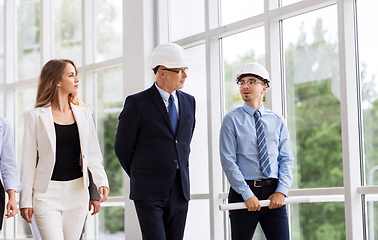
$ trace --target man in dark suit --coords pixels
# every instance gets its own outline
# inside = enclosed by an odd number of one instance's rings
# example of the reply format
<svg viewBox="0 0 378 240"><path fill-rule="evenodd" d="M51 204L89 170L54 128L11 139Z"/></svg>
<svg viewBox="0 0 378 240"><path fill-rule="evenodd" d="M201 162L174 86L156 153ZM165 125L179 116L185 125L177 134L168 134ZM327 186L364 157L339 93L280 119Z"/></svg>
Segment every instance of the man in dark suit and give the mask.
<svg viewBox="0 0 378 240"><path fill-rule="evenodd" d="M153 50L150 66L156 75L156 82L149 89L127 97L122 111L120 115L115 144L115 152L122 166L130 178L130 199L134 201L142 233L144 240L178 240L183 238L190 194L189 177L189 160L190 145L195 125L195 97L178 90L182 88L187 77L187 68L189 64L187 57L183 48L176 44L168 43L160 45Z"/></svg>

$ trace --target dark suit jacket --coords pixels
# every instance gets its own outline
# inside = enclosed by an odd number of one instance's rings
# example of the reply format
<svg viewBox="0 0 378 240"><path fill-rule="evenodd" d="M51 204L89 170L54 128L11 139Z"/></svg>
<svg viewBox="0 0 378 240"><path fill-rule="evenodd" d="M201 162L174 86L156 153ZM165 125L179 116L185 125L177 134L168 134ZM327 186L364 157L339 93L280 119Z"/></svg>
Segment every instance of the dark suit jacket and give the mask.
<svg viewBox="0 0 378 240"><path fill-rule="evenodd" d="M177 161L179 162L183 192L186 199L189 200L190 196L189 175L189 161L190 145L195 125L195 101L194 97L179 90L176 91L179 104L179 120L176 132L176 135L174 135L167 110L160 94L154 84L151 88L136 94L127 97L122 111L120 115L115 144L115 152L123 168L130 177L130 199L135 200L156 201L166 197L173 183L176 173Z"/></svg>
<svg viewBox="0 0 378 240"><path fill-rule="evenodd" d="M0 182L0 230L2 230L3 220L4 215L5 211L5 190L3 186L1 179Z"/></svg>

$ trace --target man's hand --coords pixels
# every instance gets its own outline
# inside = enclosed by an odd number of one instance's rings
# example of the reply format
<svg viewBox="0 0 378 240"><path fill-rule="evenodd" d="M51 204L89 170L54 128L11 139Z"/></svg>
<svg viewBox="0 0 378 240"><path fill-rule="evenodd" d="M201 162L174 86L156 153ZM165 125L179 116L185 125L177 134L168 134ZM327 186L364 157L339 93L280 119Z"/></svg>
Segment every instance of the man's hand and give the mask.
<svg viewBox="0 0 378 240"><path fill-rule="evenodd" d="M24 220L28 223L31 223L32 216L33 212L32 208L22 208L21 211L21 215Z"/></svg>
<svg viewBox="0 0 378 240"><path fill-rule="evenodd" d="M245 202L246 208L247 206L248 211L260 211L261 207L260 203L257 197L256 196L252 196L252 197L246 200Z"/></svg>
<svg viewBox="0 0 378 240"><path fill-rule="evenodd" d="M98 202L101 203L107 200L107 197L109 193L109 189L105 186L100 186L102 187L99 187L98 191L101 197L100 201Z"/></svg>
<svg viewBox="0 0 378 240"><path fill-rule="evenodd" d="M271 195L270 195L268 199L270 200L269 209L274 209L279 208L283 206L285 202L285 195L283 193L279 192L276 192Z"/></svg>
<svg viewBox="0 0 378 240"><path fill-rule="evenodd" d="M18 212L18 210L15 197L15 191L13 189L9 189L8 191L7 189L8 198L8 202L6 206L6 212L5 216L8 218L15 216Z"/></svg>
<svg viewBox="0 0 378 240"><path fill-rule="evenodd" d="M95 215L96 214L100 211L101 207L101 205L99 201L97 200L90 200L89 205L89 211L91 211L93 205L93 213L92 211L91 215Z"/></svg>

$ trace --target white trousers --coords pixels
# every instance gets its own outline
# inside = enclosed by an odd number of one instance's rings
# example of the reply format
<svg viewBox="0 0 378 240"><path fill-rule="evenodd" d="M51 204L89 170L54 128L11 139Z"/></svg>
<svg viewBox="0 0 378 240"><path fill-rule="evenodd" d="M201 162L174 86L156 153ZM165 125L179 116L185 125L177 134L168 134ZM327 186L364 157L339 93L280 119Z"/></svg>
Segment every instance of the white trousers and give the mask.
<svg viewBox="0 0 378 240"><path fill-rule="evenodd" d="M43 193L35 191L33 197L33 213L41 236L43 240L79 240L88 211L89 201L89 193L87 188L84 189L83 178L79 178L71 181L50 181L47 191Z"/></svg>

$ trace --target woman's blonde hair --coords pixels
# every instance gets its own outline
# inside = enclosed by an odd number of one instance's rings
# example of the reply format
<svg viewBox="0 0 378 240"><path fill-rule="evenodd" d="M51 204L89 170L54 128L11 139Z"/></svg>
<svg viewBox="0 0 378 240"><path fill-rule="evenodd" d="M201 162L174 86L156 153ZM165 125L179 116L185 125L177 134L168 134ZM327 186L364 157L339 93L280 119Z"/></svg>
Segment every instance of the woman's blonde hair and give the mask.
<svg viewBox="0 0 378 240"><path fill-rule="evenodd" d="M52 59L45 64L42 69L39 79L35 108L40 107L46 106L47 104L51 104L52 100L58 97L58 93L57 86L58 83L61 79L65 68L69 63L74 67L77 77L78 71L73 61L66 59ZM73 96L71 93L68 98L68 102L80 106L82 103L78 97L79 96Z"/></svg>

